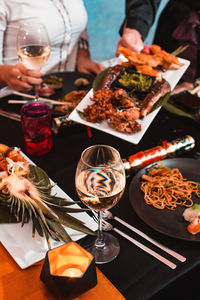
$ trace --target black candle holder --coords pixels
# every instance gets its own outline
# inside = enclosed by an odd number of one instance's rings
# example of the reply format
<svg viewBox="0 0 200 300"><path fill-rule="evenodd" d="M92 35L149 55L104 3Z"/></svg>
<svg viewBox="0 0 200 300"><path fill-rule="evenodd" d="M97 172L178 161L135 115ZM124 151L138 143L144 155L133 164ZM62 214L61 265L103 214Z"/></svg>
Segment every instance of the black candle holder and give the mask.
<svg viewBox="0 0 200 300"><path fill-rule="evenodd" d="M54 249L50 250L46 253L44 264L41 273L40 278L52 292L56 293L63 297L74 298L85 292L93 287L97 284L97 279L95 262L94 258L91 253L87 251L75 242L70 242Z"/></svg>

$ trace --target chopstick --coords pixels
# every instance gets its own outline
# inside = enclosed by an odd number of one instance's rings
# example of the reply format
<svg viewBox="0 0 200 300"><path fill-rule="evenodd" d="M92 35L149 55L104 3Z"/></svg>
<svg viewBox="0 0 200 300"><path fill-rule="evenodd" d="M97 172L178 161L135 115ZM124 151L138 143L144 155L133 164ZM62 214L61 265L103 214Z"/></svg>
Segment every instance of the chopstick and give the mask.
<svg viewBox="0 0 200 300"><path fill-rule="evenodd" d="M54 100L42 97L39 97L39 100L45 101L51 103L51 104L60 105L65 105L65 102L61 101ZM25 97L34 99L35 97L35 96L28 94L16 91L13 91L13 94ZM19 100L9 100L8 103L20 103L18 102L13 102L16 101L21 101ZM10 101L12 102L9 102Z"/></svg>
<svg viewBox="0 0 200 300"><path fill-rule="evenodd" d="M15 120L19 122L21 121L21 116L18 114L9 112L2 110L0 110L0 115L8 118L11 119Z"/></svg>
<svg viewBox="0 0 200 300"><path fill-rule="evenodd" d="M171 55L176 56L183 52L184 51L189 47L189 45L185 45L185 46L182 45L177 48L177 49L172 52L171 51Z"/></svg>
<svg viewBox="0 0 200 300"><path fill-rule="evenodd" d="M185 262L186 260L186 258L173 250L172 250L151 238L147 235L138 229L132 226L118 217L114 216L113 215L113 219L114 219L123 225L139 235L150 242L158 247L169 254L177 259L182 262Z"/></svg>
<svg viewBox="0 0 200 300"><path fill-rule="evenodd" d="M118 234L122 236L138 247L154 257L172 269L174 269L176 268L176 264L175 264L169 260L165 258L153 250L144 245L136 240L132 238L120 230L114 227L113 226L113 230L118 233Z"/></svg>

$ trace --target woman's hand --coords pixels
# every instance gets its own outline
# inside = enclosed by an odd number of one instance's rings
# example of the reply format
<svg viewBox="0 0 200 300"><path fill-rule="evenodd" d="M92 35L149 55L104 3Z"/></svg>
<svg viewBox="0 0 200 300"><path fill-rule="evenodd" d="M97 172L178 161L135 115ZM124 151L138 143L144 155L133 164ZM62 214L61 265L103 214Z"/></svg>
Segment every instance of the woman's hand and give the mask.
<svg viewBox="0 0 200 300"><path fill-rule="evenodd" d="M13 89L19 91L27 91L32 89L34 85L38 85L42 83L42 77L41 79L42 74L41 74L40 70L31 70L27 68L21 63L18 64L13 66L14 65L1 65L0 68L0 87L8 86Z"/></svg>
<svg viewBox="0 0 200 300"><path fill-rule="evenodd" d="M87 73L90 74L92 73L97 74L104 70L104 67L99 63L95 62L91 60L89 51L85 49L80 49L78 50L77 61L77 68L79 72Z"/></svg>
<svg viewBox="0 0 200 300"><path fill-rule="evenodd" d="M143 48L144 46L141 35L138 30L128 28L124 28L122 37L121 38L118 43L116 53L115 55L118 56L120 55L120 47L123 47L128 48L134 52L136 53L140 52Z"/></svg>

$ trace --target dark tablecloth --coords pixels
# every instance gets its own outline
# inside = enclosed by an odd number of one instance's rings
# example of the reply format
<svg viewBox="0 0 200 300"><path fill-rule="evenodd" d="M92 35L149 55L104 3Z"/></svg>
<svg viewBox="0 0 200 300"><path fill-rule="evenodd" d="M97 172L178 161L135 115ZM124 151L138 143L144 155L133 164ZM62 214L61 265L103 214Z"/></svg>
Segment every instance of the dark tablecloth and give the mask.
<svg viewBox="0 0 200 300"><path fill-rule="evenodd" d="M153 300L160 299L198 299L199 291L199 282L200 268L199 264L200 260L200 243L185 241L169 237L157 232L145 224L135 213L129 201L129 187L132 177L127 180L127 184L125 192L121 200L112 210L115 214L162 243L186 256L187 261L183 263L179 262L165 254L165 256L177 264L177 268L173 270L163 264L128 241L114 233L120 241L121 249L119 256L113 261L107 264L97 266L120 291L128 300L132 300L149 299ZM88 137L86 126L79 125L60 131L58 134L53 136L54 142L53 148L49 153L42 156L36 156L28 155L31 160L46 171L49 176L53 180L70 196L75 200L77 196L75 189L74 181L75 171L81 152L87 147L94 144L108 144L118 149L123 159L133 154L162 144L163 139L169 141L183 136L187 134L193 136L196 142L195 149L181 156L184 157L196 157L196 152L200 152L200 125L189 119L173 115L161 109L138 145L132 144L97 130L91 129L92 137ZM0 143L4 143L10 146L15 146L20 147L25 153L20 123L0 116ZM163 252L124 228L112 221L116 226L163 255ZM87 243L87 238L80 242L84 245Z"/></svg>

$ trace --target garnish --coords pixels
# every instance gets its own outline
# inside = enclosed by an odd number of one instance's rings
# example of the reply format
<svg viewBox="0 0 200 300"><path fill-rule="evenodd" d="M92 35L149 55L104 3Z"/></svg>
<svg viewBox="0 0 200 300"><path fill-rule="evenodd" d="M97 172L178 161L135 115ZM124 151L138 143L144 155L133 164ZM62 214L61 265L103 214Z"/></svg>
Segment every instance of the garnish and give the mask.
<svg viewBox="0 0 200 300"><path fill-rule="evenodd" d="M153 78L150 76L145 75L141 73L129 73L125 71L120 77L118 80L118 81L122 86L132 88L143 92L148 91L151 87L153 83Z"/></svg>
<svg viewBox="0 0 200 300"><path fill-rule="evenodd" d="M63 84L63 79L64 78L53 75L51 75L43 79L43 83L44 83L49 86L53 89L58 89L62 88Z"/></svg>
<svg viewBox="0 0 200 300"><path fill-rule="evenodd" d="M7 169L7 176L0 181L0 223L8 223L21 222L22 227L26 223L32 221L32 235L34 238L36 230L39 235L46 238L49 248L51 248L51 243L50 238L67 242L71 241L71 238L68 234L63 226L65 226L87 234L94 235L95 233L85 226L83 222L68 214L86 211L88 209L70 207L77 202L62 198L52 195L51 191L53 187L47 175L43 170L36 166L31 165L24 161L18 150L14 150L8 147L8 152L2 153L0 169L2 168ZM11 158L5 157L9 154ZM13 152L15 152L15 156L13 156Z"/></svg>
<svg viewBox="0 0 200 300"><path fill-rule="evenodd" d="M198 198L200 198L200 182L198 185L198 189L195 193Z"/></svg>
<svg viewBox="0 0 200 300"><path fill-rule="evenodd" d="M196 202L192 207L192 209L196 209L200 211L200 204L196 204Z"/></svg>

